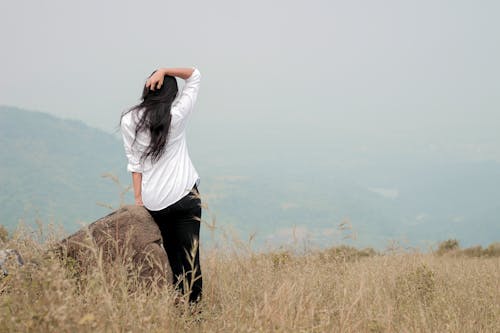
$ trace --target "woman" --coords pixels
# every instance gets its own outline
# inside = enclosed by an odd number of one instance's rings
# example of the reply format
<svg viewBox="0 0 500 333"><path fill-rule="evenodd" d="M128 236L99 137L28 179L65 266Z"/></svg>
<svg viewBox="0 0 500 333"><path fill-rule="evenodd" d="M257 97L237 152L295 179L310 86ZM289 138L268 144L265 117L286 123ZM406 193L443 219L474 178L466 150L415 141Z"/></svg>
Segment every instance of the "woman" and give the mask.
<svg viewBox="0 0 500 333"><path fill-rule="evenodd" d="M122 113L120 124L126 154L128 161L127 170L131 172L136 204L144 206L148 210L159 227L172 271L175 287L189 298L190 303L198 302L201 298L202 280L199 260L198 245L201 216L201 202L198 190L200 178L190 159L187 147L185 130L188 118L193 111L199 90L201 74L195 66L191 68L161 68L152 73L144 86L141 103ZM182 91L179 95L176 77L184 79L185 83Z"/></svg>

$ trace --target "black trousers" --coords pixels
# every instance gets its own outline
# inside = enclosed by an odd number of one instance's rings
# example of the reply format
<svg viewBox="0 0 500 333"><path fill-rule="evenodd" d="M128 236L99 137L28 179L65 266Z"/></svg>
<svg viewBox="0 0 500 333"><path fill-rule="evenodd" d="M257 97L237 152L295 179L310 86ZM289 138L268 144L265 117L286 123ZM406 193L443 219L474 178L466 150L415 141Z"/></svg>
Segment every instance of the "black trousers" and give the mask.
<svg viewBox="0 0 500 333"><path fill-rule="evenodd" d="M152 211L148 210L160 229L164 243L165 248L173 275L174 286L184 294L189 293L189 302L196 302L201 299L202 289L202 279L199 256L199 236L201 220L201 201L196 184L193 189L185 196L173 204L159 211Z"/></svg>

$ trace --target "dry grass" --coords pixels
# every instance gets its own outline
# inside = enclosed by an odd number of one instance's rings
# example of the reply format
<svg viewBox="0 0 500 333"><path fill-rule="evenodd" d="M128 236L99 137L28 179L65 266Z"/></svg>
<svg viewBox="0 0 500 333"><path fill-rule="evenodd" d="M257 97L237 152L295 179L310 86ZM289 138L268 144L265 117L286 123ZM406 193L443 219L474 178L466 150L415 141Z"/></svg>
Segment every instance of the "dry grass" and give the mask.
<svg viewBox="0 0 500 333"><path fill-rule="evenodd" d="M104 274L98 258L94 270L83 280L71 272L71 262L63 262L46 254L45 250L56 240L63 237L54 232L45 235L42 243L31 233L19 231L0 246L4 248L17 248L23 255L27 263L24 267L16 267L14 259L9 262L10 275L0 279L0 332L275 332L498 332L500 325L500 259L496 257L441 256L434 254L394 252L378 254L371 250L357 251L346 246L322 251L311 251L298 255L292 250L258 253L238 245L222 248L201 250L204 290L201 314L191 315L189 310L174 307L174 294L170 288L161 289L129 288L138 281L128 278L125 268L117 264L111 276Z"/></svg>

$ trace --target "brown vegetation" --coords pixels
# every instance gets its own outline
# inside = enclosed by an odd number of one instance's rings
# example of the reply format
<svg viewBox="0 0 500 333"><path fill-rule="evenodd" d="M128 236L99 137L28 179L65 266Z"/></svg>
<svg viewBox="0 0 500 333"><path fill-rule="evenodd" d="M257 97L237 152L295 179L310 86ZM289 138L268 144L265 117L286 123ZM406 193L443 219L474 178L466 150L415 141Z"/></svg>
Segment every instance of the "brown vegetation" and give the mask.
<svg viewBox="0 0 500 333"><path fill-rule="evenodd" d="M460 247L459 241L455 239L450 239L440 243L437 250L435 254L442 256L442 255L451 256L456 256L479 257L500 257L500 242L496 242L491 244L486 248L482 248L480 245L474 246L468 248L462 249Z"/></svg>
<svg viewBox="0 0 500 333"><path fill-rule="evenodd" d="M465 254L476 250L463 251L463 255L441 255L399 251L379 253L369 249L361 250L346 246L297 254L292 249L263 253L258 253L235 245L202 250L202 266L204 277L204 296L201 304L201 313L194 315L184 307L174 305L175 295L171 288L146 287L137 279L131 278L125 264L115 266L111 280L105 276L97 251L90 252L97 264L89 271L84 283L79 283L72 273L70 262L62 262L55 257L45 255L45 250L61 238L53 232L43 244L35 240L32 233L18 231L4 244L10 248L18 248L28 263L23 267L9 266L10 275L0 280L0 332L229 332L497 332L500 319L500 258L492 256L469 256Z"/></svg>

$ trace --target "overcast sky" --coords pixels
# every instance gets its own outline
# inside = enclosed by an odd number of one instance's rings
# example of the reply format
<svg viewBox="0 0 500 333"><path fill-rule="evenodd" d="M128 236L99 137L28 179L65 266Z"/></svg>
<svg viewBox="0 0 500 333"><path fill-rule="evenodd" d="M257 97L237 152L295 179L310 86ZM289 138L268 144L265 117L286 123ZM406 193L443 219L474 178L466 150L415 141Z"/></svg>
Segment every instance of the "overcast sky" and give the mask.
<svg viewBox="0 0 500 333"><path fill-rule="evenodd" d="M225 145L229 148L263 146L270 150L303 148L328 153L338 144L356 148L360 152L372 149L388 149L395 142L431 150L447 149L472 159L500 159L500 2L495 0L468 1L456 0L318 1L241 1L227 0L199 1L44 1L0 1L0 103L46 112L66 118L75 118L110 132L115 129L121 111L137 102L146 77L154 68L197 66L202 74L201 90L189 134L194 145Z"/></svg>

